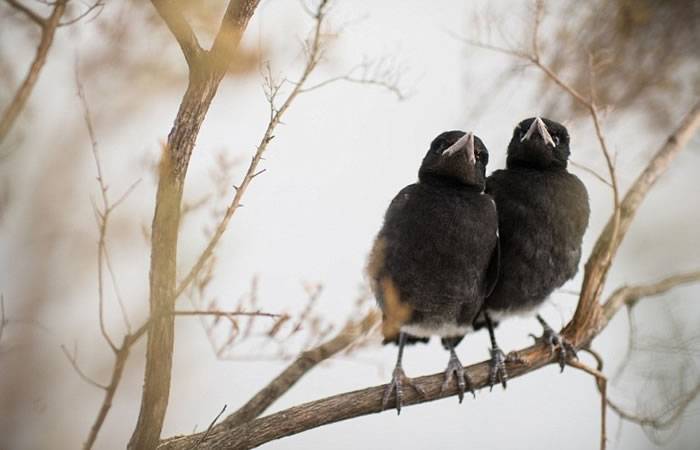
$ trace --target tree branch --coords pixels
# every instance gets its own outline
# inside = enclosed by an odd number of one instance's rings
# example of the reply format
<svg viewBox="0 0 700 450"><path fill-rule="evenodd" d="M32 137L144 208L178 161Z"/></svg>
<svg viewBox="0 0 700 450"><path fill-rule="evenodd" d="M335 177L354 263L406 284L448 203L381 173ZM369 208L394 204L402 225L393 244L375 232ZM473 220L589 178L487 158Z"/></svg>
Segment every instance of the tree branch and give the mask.
<svg viewBox="0 0 700 450"><path fill-rule="evenodd" d="M613 258L625 236L642 202L653 185L666 171L675 157L681 152L700 126L700 101L697 101L675 130L666 140L628 190L620 204L620 216L617 224L614 215L610 218L598 238L591 254L585 265L585 270L580 299L573 319L565 328L565 333L577 343L582 344L590 340L602 325L601 312L598 302L600 298L609 266L606 262Z"/></svg>
<svg viewBox="0 0 700 450"><path fill-rule="evenodd" d="M256 447L270 441L309 430L324 425L365 415L381 412L382 399L386 384L341 394L293 407L258 419L253 419L270 405L275 398L268 402L264 400L273 392L282 395L284 391L275 391L276 386L290 370L302 363L298 359L242 408L211 430L209 437L200 442L200 449L212 449L227 448L244 449ZM620 288L604 305L605 317L612 317L627 302L631 302L650 295L657 295L681 284L700 281L700 271L670 277L654 284ZM545 345L535 345L516 352L522 362L508 362L508 372L511 379L530 373L554 362L556 358ZM443 392L441 388L444 381L444 372L412 379L427 393L424 399L411 389L404 392L404 405L412 405L437 400L455 395L457 391L456 386L451 386ZM475 389L488 387L489 361L484 361L466 368L466 373L473 382ZM201 438L200 434L172 438L163 442L159 448L170 450L186 449ZM572 361L571 365L594 375L599 381L605 378L601 371ZM601 448L603 448L606 438L604 425L601 425ZM603 389L601 401L610 405ZM594 334L599 334L607 324L606 320ZM605 421L605 412L601 409L601 421ZM592 352L600 362L599 357Z"/></svg>
<svg viewBox="0 0 700 450"><path fill-rule="evenodd" d="M233 429L211 433L209 437L200 444L200 449L247 449L256 447L270 441L332 423L366 415L381 412L382 400L386 385L381 385L345 393L299 405L246 423ZM457 385L452 385L443 391L444 373L440 372L432 375L413 378L414 382L425 392L426 396L421 398L414 390L404 391L404 406L418 404L453 396L457 393ZM545 346L532 346L519 353L523 363L509 363L508 370L510 378L515 378L542 367L554 361L554 357ZM465 368L466 373L472 381L472 385L477 389L488 386L489 370L488 360ZM165 442L162 449L179 449L184 448L180 439L176 445Z"/></svg>
<svg viewBox="0 0 700 450"><path fill-rule="evenodd" d="M154 449L158 443L169 399L174 341L174 318L172 314L175 298L177 241L181 216L180 212L184 181L193 148L209 107L248 22L260 0L231 0L213 46L224 45L232 51L215 66L206 62L189 65L189 82L162 155L159 171L159 178L151 237L150 294L149 298L150 314L153 319L147 329L148 338L143 392L139 417L128 447L132 449ZM181 24L174 26L177 39L183 39ZM188 43L182 52L190 52L191 40L183 41ZM235 35L230 34L235 29Z"/></svg>
<svg viewBox="0 0 700 450"><path fill-rule="evenodd" d="M274 105L279 86L273 86L274 82L268 77L269 88L268 99L270 103L270 119L243 178L240 184L236 187L234 196L224 215L206 246L193 266L176 289L175 296L179 297L194 280L212 255L217 245L227 228L230 221L240 206L243 197L248 187L254 178L261 173L257 169L269 144L274 137L274 131L297 96L302 92L304 84L317 65L321 50L321 28L323 21L326 2L324 0L319 7L319 13L309 47L310 49L305 66L299 80L279 108Z"/></svg>
<svg viewBox="0 0 700 450"><path fill-rule="evenodd" d="M336 336L320 345L301 354L282 372L241 407L207 433L210 435L224 433L251 421L259 416L290 389L307 373L319 364L346 349L360 337L369 332L379 321L379 315L377 311L372 311L359 321L350 321ZM169 438L162 443L158 448L171 449L184 449L191 448L194 442L202 445L204 432L191 435Z"/></svg>
<svg viewBox="0 0 700 450"><path fill-rule="evenodd" d="M651 284L632 286L624 286L617 289L606 301L602 307L602 316L601 325L606 326L607 324L623 305L634 305L639 299L659 295L664 293L680 285L685 284L700 282L700 271L695 271L671 276Z"/></svg>
<svg viewBox="0 0 700 450"><path fill-rule="evenodd" d="M5 0L8 4L23 14L37 25L42 28L46 26L46 19L42 17L35 12L30 8L20 2L16 0Z"/></svg>
<svg viewBox="0 0 700 450"><path fill-rule="evenodd" d="M29 97L38 79L40 73L46 61L49 50L52 45L56 29L58 27L60 19L65 11L67 0L56 0L51 15L46 19L41 18L35 13L15 0L7 0L9 4L21 11L41 27L41 38L31 65L23 81L16 91L14 96L2 114L0 121L0 144L4 141L19 115L25 107Z"/></svg>
<svg viewBox="0 0 700 450"><path fill-rule="evenodd" d="M203 51L193 30L179 9L180 5L176 2L172 0L153 0L152 3L160 16L166 24L178 43L191 70L197 64Z"/></svg>

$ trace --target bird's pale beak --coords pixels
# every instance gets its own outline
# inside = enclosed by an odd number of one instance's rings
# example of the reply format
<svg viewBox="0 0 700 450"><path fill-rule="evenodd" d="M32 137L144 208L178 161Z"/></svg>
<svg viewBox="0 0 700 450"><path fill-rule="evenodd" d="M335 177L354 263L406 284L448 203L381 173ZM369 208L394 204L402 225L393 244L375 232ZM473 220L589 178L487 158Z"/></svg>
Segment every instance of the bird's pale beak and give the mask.
<svg viewBox="0 0 700 450"><path fill-rule="evenodd" d="M542 119L538 115L532 123L525 135L521 138L521 142L530 139L532 135L536 132L542 137L546 145L550 144L554 147L556 146L553 139L548 131L546 126Z"/></svg>
<svg viewBox="0 0 700 450"><path fill-rule="evenodd" d="M472 132L468 132L462 137L442 153L442 156L449 156L457 152L463 147L466 149L467 157L470 164L475 164L475 157L474 136Z"/></svg>

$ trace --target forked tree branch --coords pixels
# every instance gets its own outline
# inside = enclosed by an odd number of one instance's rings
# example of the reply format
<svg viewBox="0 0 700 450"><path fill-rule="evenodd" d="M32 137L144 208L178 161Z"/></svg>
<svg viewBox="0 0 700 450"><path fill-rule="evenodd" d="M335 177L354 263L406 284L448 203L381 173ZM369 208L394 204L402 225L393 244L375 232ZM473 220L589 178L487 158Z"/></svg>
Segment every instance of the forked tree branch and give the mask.
<svg viewBox="0 0 700 450"><path fill-rule="evenodd" d="M333 338L316 347L303 352L275 378L235 412L230 415L223 421L206 432L180 437L174 437L166 440L158 447L165 449L187 449L192 447L194 443L202 444L206 437L216 434L224 433L253 420L258 417L298 382L303 376L317 365L346 349L359 338L367 334L379 321L379 313L373 310L360 320L356 321L351 321Z"/></svg>
<svg viewBox="0 0 700 450"><path fill-rule="evenodd" d="M49 17L44 19L17 0L6 0L10 5L27 16L31 20L41 27L41 36L35 56L25 77L15 93L12 99L0 117L0 144L4 141L20 114L23 110L43 68L54 39L55 32L66 9L67 0L56 0L53 5L53 9Z"/></svg>
<svg viewBox="0 0 700 450"><path fill-rule="evenodd" d="M208 437L200 442L201 434L171 438L162 443L159 449L176 450L191 448L194 442L199 442L199 449L244 449L253 448L273 440L299 433L328 424L370 414L382 412L382 399L386 385L381 385L337 395L303 404L251 421L243 421L241 416L234 414L212 429ZM656 295L682 284L700 281L698 272L670 277L655 284L621 288L630 295L614 294L606 304L606 315L613 316L626 303L619 298L638 299L645 295ZM412 379L427 395L423 398L413 390L405 390L404 395L404 405L413 405L437 400L453 396L457 393L457 385L451 385L443 392L444 372ZM545 345L536 345L518 351L521 362L508 362L509 379L516 378L539 369L558 360ZM489 360L464 368L476 390L489 386ZM577 368L588 371L599 379L602 374L592 372L590 368L573 363ZM225 425L229 420L239 425L233 428ZM601 439L601 446L605 441L604 432Z"/></svg>
<svg viewBox="0 0 700 450"><path fill-rule="evenodd" d="M151 260L149 286L150 290L149 303L152 320L147 330L148 338L143 392L138 421L129 443L131 449L153 449L158 443L169 399L174 339L174 318L171 314L174 308L176 284L176 268L177 244L181 215L180 211L185 177L193 148L211 102L226 71L243 33L260 0L230 0L213 47L223 46L231 52L216 52L218 59L214 65L210 62L216 57L195 58L194 39L185 21L155 0L156 9L165 13L162 17L180 44L189 63L189 83L168 138L161 160L155 210L151 233Z"/></svg>
<svg viewBox="0 0 700 450"><path fill-rule="evenodd" d="M599 302L610 263L630 227L640 205L657 180L664 174L674 159L684 148L700 127L700 101L699 99L685 116L675 131L668 136L665 142L630 187L620 204L620 216L617 224L614 216L610 218L597 240L586 264L580 299L573 319L565 328L566 334L580 345L589 341L603 326L603 319Z"/></svg>

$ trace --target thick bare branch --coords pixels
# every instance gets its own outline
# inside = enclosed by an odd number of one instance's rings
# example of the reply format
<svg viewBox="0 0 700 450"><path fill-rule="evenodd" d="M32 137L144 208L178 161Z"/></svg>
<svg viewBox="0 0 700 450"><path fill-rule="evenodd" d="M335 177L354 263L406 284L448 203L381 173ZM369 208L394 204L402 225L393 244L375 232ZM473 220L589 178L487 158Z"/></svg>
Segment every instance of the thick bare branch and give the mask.
<svg viewBox="0 0 700 450"><path fill-rule="evenodd" d="M53 42L54 36L60 20L65 11L67 0L56 0L50 16L46 19L41 18L30 10L13 0L6 0L12 5L24 13L33 21L41 26L41 38L31 65L24 79L16 91L10 103L5 109L0 118L0 144L4 141L19 115L25 107L29 97L38 79L40 73L46 61L48 54Z"/></svg>
<svg viewBox="0 0 700 450"><path fill-rule="evenodd" d="M299 405L252 421L232 429L221 432L214 432L200 444L200 449L247 449L256 447L270 441L332 423L366 415L382 412L382 399L386 385L382 385L345 393ZM414 382L425 392L426 396L421 398L414 390L404 391L404 405L414 405L453 396L457 393L457 385L451 386L443 391L444 373L440 372L432 375L413 378ZM554 359L547 347L534 346L519 352L522 363L509 365L508 372L511 378L516 378L551 363ZM489 363L485 361L465 368L474 388L479 389L488 386L489 370ZM166 442L159 448L168 449L185 449L189 440L179 439ZM393 414L392 410L385 414Z"/></svg>
<svg viewBox="0 0 700 450"><path fill-rule="evenodd" d="M129 443L129 449L154 449L158 443L169 399L174 339L174 316L171 315L176 297L176 267L177 241L181 216L180 212L184 181L193 148L209 107L249 20L260 0L231 0L222 21L222 25L215 39L214 48L225 47L229 52L216 51L217 64L190 64L189 82L162 155L151 238L150 296L149 301L151 317L156 317L147 328L148 338L143 393L138 421Z"/></svg>
<svg viewBox="0 0 700 450"><path fill-rule="evenodd" d="M293 407L265 417L253 419L273 402L264 400L273 392L278 394L273 400L283 393L276 390L276 384L282 380L287 371L300 364L299 359L269 385L261 391L246 405L213 429L208 438L200 442L200 449L231 448L239 449L252 448L267 442L324 425L365 415L381 412L381 408L384 385L341 394ZM622 288L610 297L604 308L606 316L612 317L625 303L635 301L646 296L657 295L681 284L700 281L700 271L671 277L654 284ZM537 345L518 351L521 362L509 363L508 372L512 379L527 374L554 362L555 357L547 347ZM410 405L432 401L455 395L457 390L455 385L442 392L440 387L444 381L444 373L439 373L413 379L427 394L423 399L413 389L404 393L404 403ZM606 444L604 403L614 409L606 395L605 386L600 383L607 378L602 374L601 358L595 352L589 350L596 358L600 367L596 370L572 360L569 364L593 375L598 379L598 386L601 391L601 449ZM488 386L489 363L485 361L465 368L476 389ZM199 441L201 434L171 438L163 442L159 448L168 449L184 449ZM596 336L607 324L607 319L600 328L593 331Z"/></svg>

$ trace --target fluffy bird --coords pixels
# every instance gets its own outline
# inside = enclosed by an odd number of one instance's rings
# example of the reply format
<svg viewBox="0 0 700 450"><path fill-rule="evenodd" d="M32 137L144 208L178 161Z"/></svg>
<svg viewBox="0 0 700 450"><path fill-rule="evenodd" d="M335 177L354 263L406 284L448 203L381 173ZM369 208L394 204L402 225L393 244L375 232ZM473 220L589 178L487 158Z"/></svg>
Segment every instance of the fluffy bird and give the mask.
<svg viewBox="0 0 700 450"><path fill-rule="evenodd" d="M497 321L510 315L534 312L554 290L576 275L581 255L582 238L589 222L589 202L585 185L575 176L567 171L567 164L570 153L568 132L564 126L554 121L535 117L521 121L515 129L507 151L506 169L493 172L486 180L486 191L495 201L498 209L501 254L499 279L493 291L484 302L484 313L478 317L475 328L487 325L492 344L490 386L499 380L506 387L505 356L496 344L493 328ZM563 339L537 314L537 318L545 330L541 339L559 353L559 363L563 371L568 356L576 356L575 348Z"/></svg>
<svg viewBox="0 0 700 450"><path fill-rule="evenodd" d="M387 407L394 391L396 395L396 409L400 414L404 383L410 384L419 394L425 395L402 370L402 357L405 344L421 341L426 342L433 335L441 336L444 348L450 352L443 390L456 378L461 403L467 386L473 395L473 388L454 349L468 331L481 308L484 299L496 282L498 270L497 244L497 216L494 201L485 193L485 168L488 162L488 151L480 139L472 134L461 131L448 131L437 136L432 142L419 170L419 181L402 189L392 201L385 215L384 223L375 241L369 258L368 271L372 289L383 312L383 333L386 341L398 344L398 356L392 379L385 391L383 407Z"/></svg>

